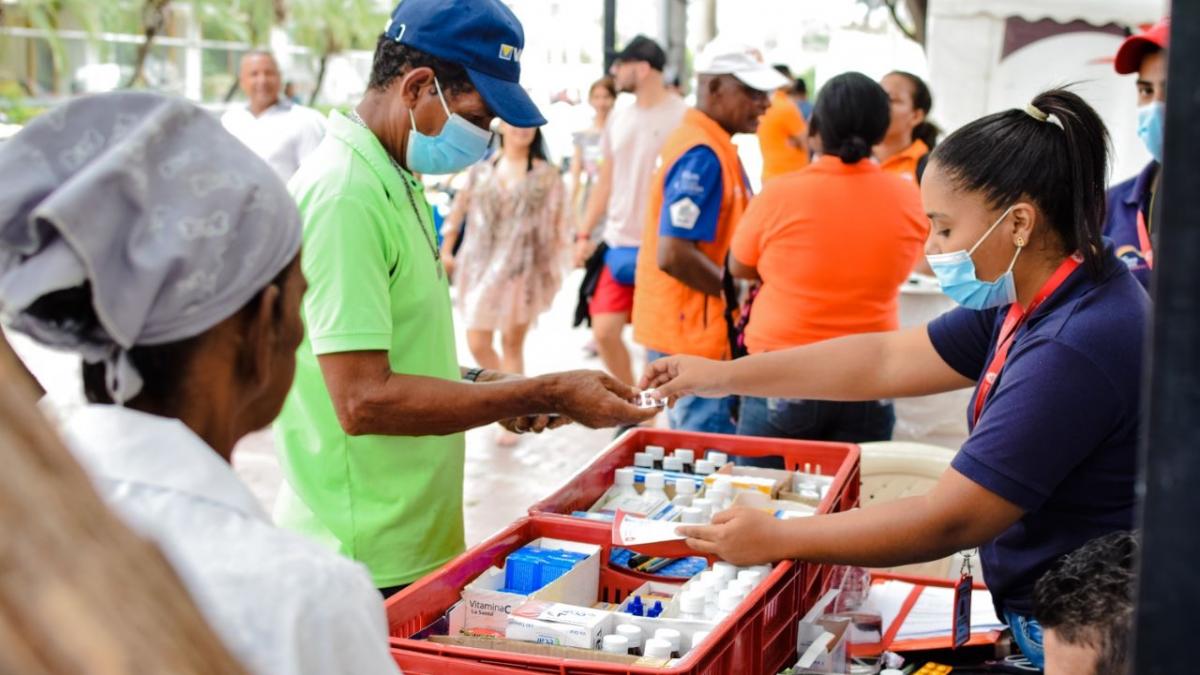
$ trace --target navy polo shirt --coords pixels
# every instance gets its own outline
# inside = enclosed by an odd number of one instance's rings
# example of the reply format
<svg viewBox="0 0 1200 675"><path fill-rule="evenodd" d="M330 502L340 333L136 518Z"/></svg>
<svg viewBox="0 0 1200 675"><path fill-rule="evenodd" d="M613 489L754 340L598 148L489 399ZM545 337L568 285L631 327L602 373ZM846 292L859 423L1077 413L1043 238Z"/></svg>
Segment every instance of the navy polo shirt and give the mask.
<svg viewBox="0 0 1200 675"><path fill-rule="evenodd" d="M1094 282L1081 265L1031 316L1017 334L1005 365L980 418L951 464L960 474L1024 510L1023 518L979 550L985 576L998 608L1031 616L1033 584L1061 557L1104 533L1133 528L1143 336L1150 311L1148 295L1106 241L1102 279ZM954 309L928 324L928 335L944 362L965 377L978 381L991 360L1007 307L982 311Z"/></svg>
<svg viewBox="0 0 1200 675"><path fill-rule="evenodd" d="M1150 223L1150 204L1153 193L1154 181L1158 173L1159 163L1152 160L1139 174L1110 188L1107 194L1107 212L1104 235L1114 242L1117 256L1127 265L1141 284L1148 289L1151 273L1150 267L1142 254L1137 225L1137 218L1139 211Z"/></svg>

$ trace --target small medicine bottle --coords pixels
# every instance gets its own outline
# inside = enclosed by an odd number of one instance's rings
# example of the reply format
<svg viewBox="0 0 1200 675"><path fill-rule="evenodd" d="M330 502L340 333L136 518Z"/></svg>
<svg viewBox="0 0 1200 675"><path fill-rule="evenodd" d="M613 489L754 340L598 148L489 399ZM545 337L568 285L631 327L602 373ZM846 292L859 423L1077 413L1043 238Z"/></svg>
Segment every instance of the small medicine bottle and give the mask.
<svg viewBox="0 0 1200 675"><path fill-rule="evenodd" d="M634 655L641 656L643 652L643 631L641 627L633 624L621 624L616 627L616 634L626 638L628 647L628 653Z"/></svg>
<svg viewBox="0 0 1200 675"><path fill-rule="evenodd" d="M694 650L703 643L703 642L710 635L710 631L697 631L692 636L691 649Z"/></svg>
<svg viewBox="0 0 1200 675"><path fill-rule="evenodd" d="M753 587L752 583L740 579L736 579L729 582L726 587L727 590L734 590L743 598L748 597Z"/></svg>
<svg viewBox="0 0 1200 675"><path fill-rule="evenodd" d="M649 453L643 452L638 452L634 454L634 466L639 468L654 469L654 458Z"/></svg>
<svg viewBox="0 0 1200 675"><path fill-rule="evenodd" d="M675 480L674 485L676 497L677 501L681 497L686 497L686 502L680 506L690 506L695 497L696 489L696 485L694 480L690 478L680 478Z"/></svg>
<svg viewBox="0 0 1200 675"><path fill-rule="evenodd" d="M672 658L672 648L670 643L664 640L653 638L645 640L643 650L645 658L666 660Z"/></svg>
<svg viewBox="0 0 1200 675"><path fill-rule="evenodd" d="M715 505L711 499L707 498L694 498L692 501L692 507L701 509L701 523L707 523L711 521Z"/></svg>
<svg viewBox="0 0 1200 675"><path fill-rule="evenodd" d="M658 469L662 469L662 464L665 454L665 449L660 446L649 445L644 448L644 452L648 453L654 459L654 468Z"/></svg>
<svg viewBox="0 0 1200 675"><path fill-rule="evenodd" d="M663 459L662 466L663 470L678 473L684 473L684 465L681 459L673 456L671 457L667 457Z"/></svg>
<svg viewBox="0 0 1200 675"><path fill-rule="evenodd" d="M645 488L642 496L649 499L659 499L663 501L668 501L668 497L664 489L665 485L665 476L661 473L656 472L654 473L649 473L645 475Z"/></svg>
<svg viewBox="0 0 1200 675"><path fill-rule="evenodd" d="M718 596L718 603L717 605L719 612L733 613L742 600L742 597L737 590L731 589L727 589L720 592Z"/></svg>
<svg viewBox="0 0 1200 675"><path fill-rule="evenodd" d="M686 506L681 509L681 523L690 525L697 524L703 524L706 522L703 516L704 512L701 508L694 506Z"/></svg>
<svg viewBox="0 0 1200 675"><path fill-rule="evenodd" d="M728 456L726 453L713 450L709 450L707 454L707 459L713 463L718 469L728 463Z"/></svg>
<svg viewBox="0 0 1200 675"><path fill-rule="evenodd" d="M706 617L716 612L717 595L720 589L716 584L720 581L712 578L705 578L702 576L694 581L691 590L703 594L705 601L705 611Z"/></svg>
<svg viewBox="0 0 1200 675"><path fill-rule="evenodd" d="M621 635L614 634L604 636L602 642L602 651L608 653L626 655L630 654L630 646L627 638Z"/></svg>
<svg viewBox="0 0 1200 675"><path fill-rule="evenodd" d="M715 473L715 467L712 461L705 459L700 459L695 461L694 469L694 473L701 476L706 476Z"/></svg>
<svg viewBox="0 0 1200 675"><path fill-rule="evenodd" d="M683 469L685 473L694 473L695 451L687 448L680 448L676 449L673 456L681 461L684 468Z"/></svg>
<svg viewBox="0 0 1200 675"><path fill-rule="evenodd" d="M702 590L689 590L680 594L680 614L678 618L688 620L705 620L705 615L706 593Z"/></svg>
<svg viewBox="0 0 1200 675"><path fill-rule="evenodd" d="M669 628L660 628L655 631L655 639L663 641L669 644L671 658L679 658L681 655L681 633L677 630Z"/></svg>
<svg viewBox="0 0 1200 675"><path fill-rule="evenodd" d="M614 476L614 495L637 495L635 487L635 474L632 468L625 467L616 469Z"/></svg>
<svg viewBox="0 0 1200 675"><path fill-rule="evenodd" d="M763 575L761 571L754 569L747 569L739 572L737 578L740 581L748 582L750 584L749 588L752 589L761 583L763 579Z"/></svg>
<svg viewBox="0 0 1200 675"><path fill-rule="evenodd" d="M719 476L706 493L707 498L713 501L714 509L718 511L728 508L733 499L734 488L731 480L723 476Z"/></svg>

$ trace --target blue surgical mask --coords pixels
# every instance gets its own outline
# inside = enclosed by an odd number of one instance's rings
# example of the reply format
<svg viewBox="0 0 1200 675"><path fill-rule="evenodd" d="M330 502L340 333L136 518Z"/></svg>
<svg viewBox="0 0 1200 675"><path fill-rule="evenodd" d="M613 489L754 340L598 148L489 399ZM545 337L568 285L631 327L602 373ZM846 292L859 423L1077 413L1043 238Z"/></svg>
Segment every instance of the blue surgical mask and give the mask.
<svg viewBox="0 0 1200 675"><path fill-rule="evenodd" d="M435 76L435 84L440 101L447 115L447 120L439 134L431 137L418 131L415 124L415 117L410 109L411 133L408 140L406 153L407 169L418 173L438 175L456 173L484 158L491 140L491 133L479 128L448 108L438 81Z"/></svg>
<svg viewBox="0 0 1200 675"><path fill-rule="evenodd" d="M1163 159L1164 123L1165 109L1164 103L1156 101L1139 107L1137 112L1138 118L1138 136L1155 160L1161 163Z"/></svg>
<svg viewBox="0 0 1200 675"><path fill-rule="evenodd" d="M949 253L926 256L943 292L961 306L969 309L980 310L1012 304L1017 299L1012 270L1021 251L1019 246L1007 270L994 282L983 282L977 276L975 266L971 255L1008 215L1014 207L1009 207L991 226L970 250L962 250Z"/></svg>

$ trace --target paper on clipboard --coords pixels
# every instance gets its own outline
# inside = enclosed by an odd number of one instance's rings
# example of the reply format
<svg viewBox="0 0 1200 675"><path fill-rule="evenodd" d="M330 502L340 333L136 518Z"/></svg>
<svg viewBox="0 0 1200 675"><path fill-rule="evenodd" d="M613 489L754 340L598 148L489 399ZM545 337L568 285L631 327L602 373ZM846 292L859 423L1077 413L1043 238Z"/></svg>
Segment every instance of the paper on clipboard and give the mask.
<svg viewBox="0 0 1200 675"><path fill-rule="evenodd" d="M687 546L685 538L675 531L681 525L676 522L646 519L630 515L623 511L618 511L613 523L612 544L643 554L664 557L685 557L694 555L697 553Z"/></svg>

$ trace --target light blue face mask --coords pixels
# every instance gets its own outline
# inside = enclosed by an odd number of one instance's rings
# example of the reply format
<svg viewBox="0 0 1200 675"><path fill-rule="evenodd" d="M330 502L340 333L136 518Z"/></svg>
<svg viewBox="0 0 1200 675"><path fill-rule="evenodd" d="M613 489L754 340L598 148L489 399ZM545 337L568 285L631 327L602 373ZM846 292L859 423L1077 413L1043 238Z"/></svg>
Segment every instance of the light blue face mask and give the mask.
<svg viewBox="0 0 1200 675"><path fill-rule="evenodd" d="M971 254L983 243L1016 205L1009 207L976 243L971 249L925 256L936 277L943 292L961 306L969 309L980 310L1012 304L1017 298L1012 271L1022 247L1018 247L1007 270L994 282L984 282L978 278Z"/></svg>
<svg viewBox="0 0 1200 675"><path fill-rule="evenodd" d="M1137 132L1138 136L1155 160L1161 163L1163 159L1164 125L1165 107L1164 103L1156 101L1139 107L1137 112L1138 118L1138 127Z"/></svg>
<svg viewBox="0 0 1200 675"><path fill-rule="evenodd" d="M415 124L415 117L410 109L411 133L407 144L406 155L407 169L418 173L438 175L456 173L481 160L487 152L492 136L490 132L479 128L448 108L438 81L435 76L435 84L439 98L447 116L447 120L437 136L427 136L418 131Z"/></svg>

